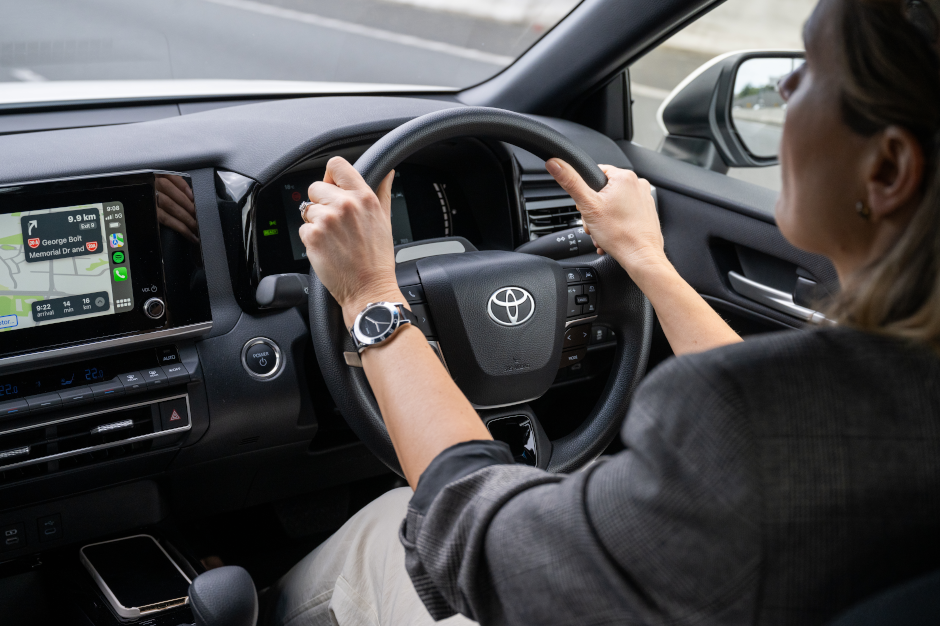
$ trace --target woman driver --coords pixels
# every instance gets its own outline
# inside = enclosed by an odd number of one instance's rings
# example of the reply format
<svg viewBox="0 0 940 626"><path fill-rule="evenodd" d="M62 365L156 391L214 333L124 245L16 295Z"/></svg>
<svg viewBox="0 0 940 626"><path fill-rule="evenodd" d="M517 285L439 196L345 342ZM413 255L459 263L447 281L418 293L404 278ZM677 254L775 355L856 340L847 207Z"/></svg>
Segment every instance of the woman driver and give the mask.
<svg viewBox="0 0 940 626"><path fill-rule="evenodd" d="M414 490L394 490L370 505L284 577L274 592L269 621L278 624L425 624L460 613L452 622L520 625L628 623L820 623L878 590L940 566L940 232L940 68L937 0L821 0L806 29L807 63L780 85L789 109L780 152L784 186L775 213L780 230L794 246L831 258L843 287L829 314L838 324L740 341L669 264L648 184L630 172L605 167L610 183L596 194L565 163L549 160L547 169L576 200L597 247L615 258L649 297L677 356L652 372L638 391L621 433L627 450L568 477L514 464L507 446L494 441L417 330L408 326L361 359L407 479ZM347 327L369 302L405 302L395 280L389 207L390 174L376 197L347 162L333 158L323 182L313 183L302 237L314 270L342 307Z"/></svg>

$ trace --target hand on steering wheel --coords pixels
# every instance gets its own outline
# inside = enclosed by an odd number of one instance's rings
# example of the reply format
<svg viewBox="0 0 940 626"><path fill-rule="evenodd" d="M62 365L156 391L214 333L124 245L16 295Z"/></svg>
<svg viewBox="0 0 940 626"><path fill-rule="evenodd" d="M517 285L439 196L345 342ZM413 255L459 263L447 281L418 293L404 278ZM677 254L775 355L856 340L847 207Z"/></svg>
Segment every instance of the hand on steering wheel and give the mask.
<svg viewBox="0 0 940 626"><path fill-rule="evenodd" d="M650 266L662 264L667 261L664 249L664 241L650 183L640 178L632 171L605 165L600 166L608 178L608 184L599 193L590 188L573 168L562 160L555 158L546 162L546 169L575 201L582 217L585 232L591 236L599 254L606 252L612 255L629 274L635 279L637 273Z"/></svg>
<svg viewBox="0 0 940 626"><path fill-rule="evenodd" d="M427 380L428 370L419 376L412 364L386 363L387 372L409 371L405 385L373 387L361 368L351 367L344 353L356 348L347 331L350 320L367 302L386 299L402 302L395 275L397 268L408 285L420 282L425 297L424 310L433 323L427 329L446 361L449 374L434 360L435 370L460 387L461 404L482 411L511 411L542 395L551 387L563 362L563 345L568 329L597 323L614 331L618 342L609 381L593 411L574 431L551 442L537 457L539 466L558 472L573 471L599 455L616 435L632 393L645 371L653 325L651 305L611 255L573 258L559 263L547 258L495 249L425 257L394 266L388 197L391 169L422 148L458 137L477 137L512 143L544 159L560 157L575 170L590 190L601 191L609 182L594 160L561 133L533 118L506 111L476 107L453 107L417 118L388 133L365 152L354 164L361 178L342 159L331 160L326 181L311 186L310 199L320 205L309 208L302 236L312 265L309 307L311 337L325 382L351 428L387 466L414 479L432 448L437 451L442 440L405 454L411 468L401 466L373 390L383 397L396 387L408 392L399 398L403 407L437 399L441 386L416 382ZM444 434L431 420L391 420L423 431L396 436L397 449ZM459 437L447 429L449 443L489 437L478 415L471 410ZM519 305L528 307L521 317L500 318L499 307L511 308L501 296L511 290ZM591 289L595 302L586 313L566 305L582 289ZM425 337L405 329L409 350L430 350ZM456 404L448 400L434 415L454 414ZM582 277L586 285L570 285L567 275ZM380 191L378 197L368 193L367 187Z"/></svg>
<svg viewBox="0 0 940 626"><path fill-rule="evenodd" d="M304 212L305 223L300 230L300 236L306 248L307 257L320 280L341 306L347 327L351 327L356 316L368 303L382 301L405 302L395 278L393 243L390 214L391 192L394 171L386 175L376 193L367 185L358 171L342 157L334 157L328 162L324 179L310 185L308 192L311 203Z"/></svg>

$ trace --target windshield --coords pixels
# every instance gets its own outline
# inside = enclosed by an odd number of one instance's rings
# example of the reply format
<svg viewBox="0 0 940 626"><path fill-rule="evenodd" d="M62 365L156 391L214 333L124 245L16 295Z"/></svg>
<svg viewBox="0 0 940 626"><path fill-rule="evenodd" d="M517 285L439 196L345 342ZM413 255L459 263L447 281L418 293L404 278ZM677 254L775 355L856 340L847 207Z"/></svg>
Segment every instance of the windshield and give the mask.
<svg viewBox="0 0 940 626"><path fill-rule="evenodd" d="M504 69L567 14L581 0L0 0L0 82L184 79L234 79L312 81L422 85L459 88L475 84Z"/></svg>

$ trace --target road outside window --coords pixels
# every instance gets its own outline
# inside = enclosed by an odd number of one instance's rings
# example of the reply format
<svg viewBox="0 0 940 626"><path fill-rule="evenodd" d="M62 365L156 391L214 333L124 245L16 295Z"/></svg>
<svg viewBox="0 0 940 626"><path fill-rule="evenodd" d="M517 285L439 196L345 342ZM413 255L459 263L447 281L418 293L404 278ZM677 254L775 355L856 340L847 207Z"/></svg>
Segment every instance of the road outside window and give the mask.
<svg viewBox="0 0 940 626"><path fill-rule="evenodd" d="M581 0L69 0L0 0L0 90L3 83L59 81L223 79L318 81L449 87L466 87L483 81L506 67L568 14Z"/></svg>
<svg viewBox="0 0 940 626"><path fill-rule="evenodd" d="M774 49L778 50L803 49L802 28L816 4L816 0L730 0L665 42L631 67L631 83L633 99L634 142L656 151L661 147L664 135L658 120L658 110L669 95L688 75L718 55L741 50ZM764 120L774 116L782 118L783 110L775 100L776 95L766 89L766 85L752 85L750 90L743 82L736 91L739 95L739 106L733 114L736 122L747 124L749 119ZM781 185L779 166L762 168L730 169L729 176L778 190ZM755 136L752 140L756 150L764 149L771 137Z"/></svg>

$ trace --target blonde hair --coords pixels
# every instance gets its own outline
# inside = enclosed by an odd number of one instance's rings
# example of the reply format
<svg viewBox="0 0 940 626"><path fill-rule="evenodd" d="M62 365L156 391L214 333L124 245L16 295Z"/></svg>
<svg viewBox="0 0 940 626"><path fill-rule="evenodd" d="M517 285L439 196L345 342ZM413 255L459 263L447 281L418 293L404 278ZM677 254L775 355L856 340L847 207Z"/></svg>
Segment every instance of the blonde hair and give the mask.
<svg viewBox="0 0 940 626"><path fill-rule="evenodd" d="M861 329L927 342L940 350L940 53L937 45L939 0L842 0L842 26L845 66L842 105L844 120L856 132L869 137L891 125L903 126L917 137L925 153L926 161L919 206L904 233L888 252L849 279L829 309L829 316L837 322Z"/></svg>

